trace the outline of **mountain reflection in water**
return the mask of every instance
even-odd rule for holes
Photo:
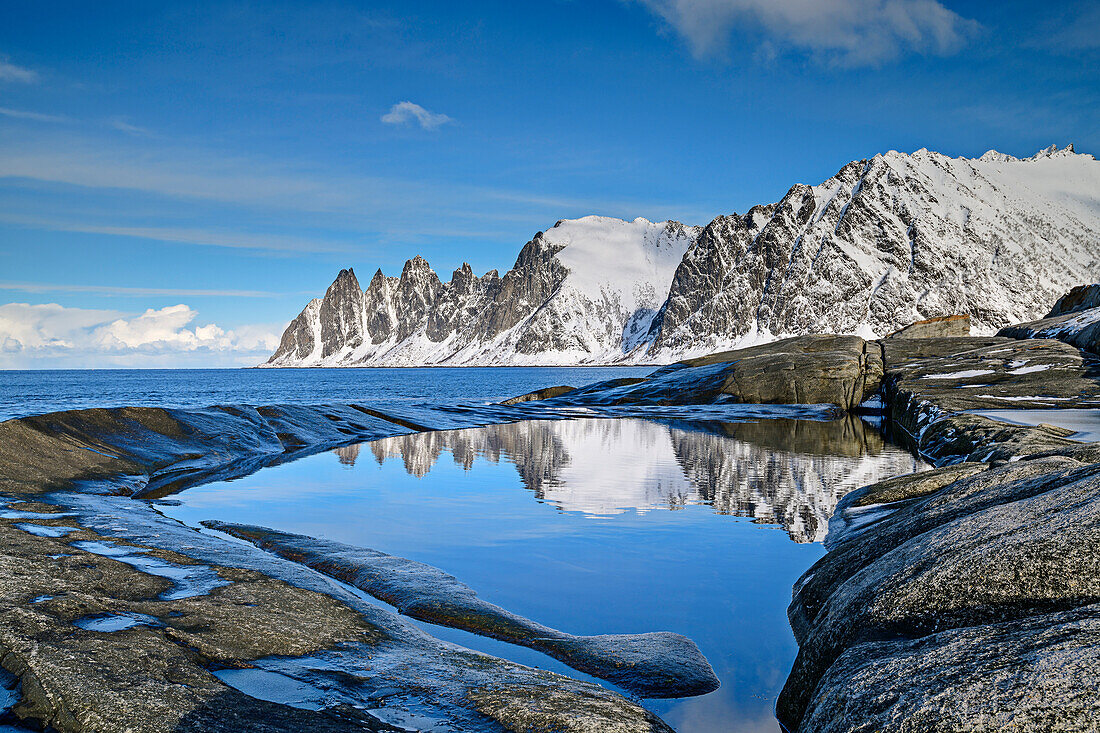
[[[716,513],[750,517],[760,522],[781,525],[795,542],[820,542],[826,535],[828,518],[840,497],[857,487],[925,466],[906,451],[884,442],[879,433],[856,417],[830,421],[776,419],[737,423],[697,422],[662,422],[636,419],[577,419],[562,421],[532,421],[470,429],[410,434],[334,449],[340,462],[351,467],[367,450],[380,465],[399,457],[410,476],[426,477],[446,451],[456,464],[470,471],[478,457],[497,463],[513,463],[524,486],[540,500],[564,510],[599,517],[632,511],[675,510],[690,504],[710,505]]]

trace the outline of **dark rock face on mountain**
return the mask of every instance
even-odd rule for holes
[[[991,153],[979,159],[951,158],[924,150],[909,155],[893,152],[845,165],[834,177],[816,186],[794,185],[780,202],[752,207],[747,213],[716,217],[706,228],[595,217],[561,221],[524,245],[511,271],[478,276],[465,264],[443,283],[421,257],[410,259],[397,279],[377,272],[363,292],[350,271],[342,271],[323,299],[313,300],[289,326],[267,366],[662,363],[793,335],[831,333],[881,337],[911,322],[963,314],[978,333],[991,333],[1005,325],[1040,318],[1060,292],[1100,276],[1100,163],[1070,149],[1048,149],[1026,161]],[[929,335],[964,335],[961,322],[947,320],[921,327]],[[1086,292],[1069,298],[1059,309],[1084,307],[1098,296]]]
[[[985,332],[1045,310],[1056,295],[1097,268],[1095,224],[1085,209],[1073,205],[1051,218],[1036,213],[1042,199],[1064,195],[1056,191],[1025,190],[1018,187],[1030,165],[1034,173],[1060,165],[1077,165],[1073,154],[1054,150],[1027,162],[953,159],[923,150],[911,155],[892,153],[847,165],[833,178],[817,187],[796,186],[775,206],[754,209],[744,217],[719,217],[707,227],[678,268],[667,302],[652,328],[655,349],[675,353],[704,343],[709,349],[755,332],[777,335],[813,332],[886,334],[913,320],[958,313],[969,314],[976,328]],[[1044,242],[1049,235],[1057,240],[1049,250]],[[713,327],[720,322],[728,331],[722,334]]]

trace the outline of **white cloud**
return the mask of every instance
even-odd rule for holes
[[[24,110],[20,110],[0,107],[0,115],[16,119],[23,119],[32,121],[52,123],[64,123],[72,121],[68,118],[63,116],[47,114]]]
[[[660,17],[677,33],[685,39],[698,58],[718,54],[725,50],[734,31],[745,30],[764,34],[765,56],[784,48],[807,53],[817,61],[840,66],[876,65],[893,60],[907,53],[929,53],[943,55],[957,52],[980,27],[977,22],[962,17],[935,0],[632,0],[642,4]]]
[[[4,58],[0,57],[0,81],[11,81],[27,83],[32,83],[38,80],[38,75],[35,71],[15,65],[9,62]]]
[[[389,112],[381,117],[381,121],[386,124],[401,125],[415,122],[423,129],[432,130],[453,121],[450,117],[444,114],[431,112],[423,107],[410,101],[403,101],[392,106]]]
[[[176,366],[199,363],[209,366],[220,366],[257,363],[274,351],[280,341],[276,329],[269,326],[243,326],[236,329],[224,329],[216,324],[194,325],[198,312],[183,304],[148,310],[137,315],[108,310],[95,310],[48,304],[9,303],[0,306],[0,367],[55,366]]]

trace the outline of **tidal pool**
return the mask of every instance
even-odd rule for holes
[[[772,708],[797,650],[785,616],[793,582],[820,556],[828,518],[840,496],[867,483],[925,467],[905,451],[884,442],[874,428],[849,418],[831,421],[777,419],[735,423],[600,419],[532,421],[473,429],[419,433],[350,446],[264,470],[244,478],[192,488],[176,495],[180,505],[157,508],[191,525],[210,519],[259,525],[378,550],[438,567],[474,589],[480,598],[538,622],[577,635],[674,631],[694,639],[722,682],[722,688],[701,697],[643,701],[680,732],[777,730]],[[539,652],[443,627],[420,624],[436,637],[516,661],[584,679],[592,679]]]

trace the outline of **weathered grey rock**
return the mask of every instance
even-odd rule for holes
[[[882,372],[880,350],[856,336],[810,335],[786,339],[763,345],[691,359],[659,369],[643,380],[613,380],[577,389],[552,399],[553,404],[587,405],[650,404],[654,405],[705,404],[724,401],[761,404],[834,404],[843,409],[854,408],[879,389]]]
[[[1023,339],[1056,339],[1094,354],[1100,353],[1100,306],[1073,310],[1065,314],[1058,315],[1035,321],[1005,327],[998,332],[999,336]]]
[[[5,493],[41,492],[45,490],[70,488],[76,482],[127,477],[114,485],[116,491],[148,497],[202,481],[248,474],[263,466],[278,463],[356,439],[365,440],[409,431],[400,418],[389,418],[384,412],[351,406],[285,406],[255,407],[247,406],[218,406],[202,410],[186,410],[138,407],[74,410],[0,422],[0,490]]]
[[[905,338],[909,339],[924,338],[964,337],[970,336],[970,315],[951,315],[917,321],[888,335],[887,338]]]
[[[1097,669],[1100,665],[1100,607],[1093,605],[1058,613],[1040,615],[1022,621],[947,630],[914,640],[869,641],[848,648],[829,669],[808,705],[800,730],[818,733],[850,733],[854,731],[881,731],[885,733],[934,733],[1019,731],[1023,733],[1065,733],[1092,732],[1100,729],[1100,706],[1095,690]],[[904,689],[898,690],[898,680],[904,680]]]
[[[903,500],[917,498],[934,492],[952,483],[980,472],[989,467],[986,463],[961,463],[917,473],[902,475],[860,488],[845,496],[844,507],[863,507],[876,504],[885,504]]]
[[[356,613],[328,596],[294,587],[248,570],[216,568],[229,583],[205,595],[169,601],[154,600],[172,584],[166,579],[143,573],[117,560],[81,550],[71,542],[104,540],[84,528],[64,539],[36,537],[14,528],[12,520],[0,520],[0,615],[0,665],[20,679],[20,699],[13,712],[21,720],[65,733],[107,732],[238,731],[242,727],[265,732],[302,730],[335,731],[394,730],[371,716],[357,712],[348,717],[314,713],[252,698],[224,685],[208,671],[211,665],[241,666],[261,656],[303,654],[344,642],[371,643],[380,633]],[[109,633],[84,630],[71,623],[78,618],[103,613],[138,613],[154,616],[161,625]],[[163,559],[189,565],[190,558],[158,550],[149,550]],[[26,504],[13,507],[23,511],[56,510],[55,506]],[[62,520],[35,520],[49,524]]]
[[[801,643],[798,658],[778,703],[779,716],[791,729],[817,730],[805,713],[822,695],[846,695],[845,682],[835,675],[827,679],[831,689],[821,687],[823,678],[846,650],[884,639],[919,639],[948,630],[1014,622],[1028,625],[1036,616],[1074,609],[1100,602],[1100,479],[1097,466],[1085,466],[1067,459],[1047,459],[991,470],[963,480],[914,503],[846,540],[835,552],[847,555],[847,560],[831,552],[799,582],[791,615]],[[1052,689],[1034,689],[1028,674],[998,680],[1003,696],[1020,700],[1037,695],[1039,706],[1053,707]],[[902,694],[884,700],[894,716],[885,730],[912,730],[925,718],[903,719]],[[944,663],[956,667],[974,650],[961,645]],[[946,710],[959,709],[973,702],[963,695],[943,705]],[[1062,684],[1069,689],[1096,682],[1067,676]],[[996,730],[994,722],[978,720],[976,730]],[[841,568],[835,573],[817,574],[827,566]],[[916,687],[915,700],[931,692]],[[1094,712],[1098,704],[1094,695],[1088,709]],[[1096,642],[1086,639],[1083,646],[1090,649]],[[1009,665],[1021,666],[1024,660],[1010,660]]]
[[[1015,462],[962,478],[933,493],[877,507],[870,521],[849,525],[846,530],[830,537],[828,543],[829,553],[795,583],[792,603],[788,612],[797,637],[802,638],[814,624],[821,609],[840,584],[886,553],[907,541],[940,525],[992,506],[1043,492],[1075,471],[1089,471],[1081,464],[1063,456],[1040,460]],[[838,506],[838,514],[850,514],[855,502],[842,499]],[[924,481],[918,473],[911,477],[916,482]]]
[[[1100,284],[1077,285],[1067,293],[1058,299],[1046,317],[1049,318],[1057,316],[1070,314],[1079,311],[1100,307]]]
[[[1100,359],[1058,340],[1020,340],[1002,338],[888,339],[881,341],[886,373],[882,386],[892,428],[924,455],[940,463],[963,460],[1003,460],[1073,444],[1059,428],[1010,425],[970,413],[978,410],[1039,409],[1100,406]]]
[[[528,699],[519,702],[514,691],[487,686],[470,692],[468,697],[478,710],[498,721],[508,730],[517,733],[641,733],[674,733],[670,727],[650,712],[639,706],[627,704],[625,700],[552,688],[533,688]]]
[[[502,401],[500,404],[505,405],[513,405],[521,403],[546,399],[560,396],[576,389],[575,387],[565,385],[549,387],[537,390]]]

